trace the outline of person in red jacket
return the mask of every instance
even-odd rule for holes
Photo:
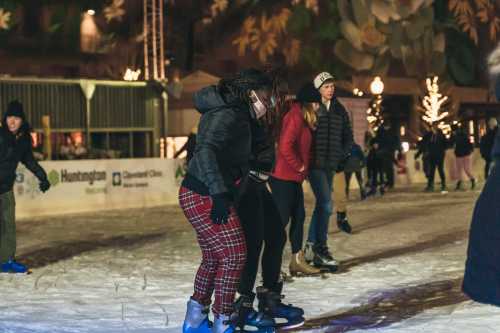
[[[305,214],[304,199],[302,184],[308,173],[312,139],[312,131],[316,127],[317,113],[321,100],[321,95],[311,82],[302,87],[297,95],[297,101],[284,116],[279,138],[274,171],[269,182],[273,196],[282,220],[284,228],[291,219],[290,238],[292,249],[292,259],[290,263],[290,273],[294,275],[303,274],[307,275],[318,274],[320,270],[307,264],[302,251]]]

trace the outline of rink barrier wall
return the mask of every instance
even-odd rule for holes
[[[146,158],[148,159],[87,160],[67,161],[45,161],[41,163],[47,173],[52,186],[48,192],[42,194],[38,188],[38,180],[22,165],[18,168],[14,191],[16,198],[16,215],[20,218],[29,218],[45,215],[58,215],[106,210],[134,208],[144,208],[177,203],[177,195],[179,186],[184,174],[184,160],[174,159]],[[422,169],[422,163],[420,158],[420,170],[417,170],[414,156],[416,152],[412,150],[406,154],[406,173],[400,174],[395,170],[397,186],[426,183],[426,179]],[[452,188],[457,179],[454,168],[455,160],[453,150],[448,150],[446,154],[445,165],[448,187]],[[475,176],[479,181],[484,181],[484,162],[481,158],[477,148],[472,155],[472,169]],[[356,180],[352,177],[350,187],[354,189],[358,188]],[[304,191],[311,192],[308,182],[304,182]],[[439,185],[440,180],[436,171],[435,182]]]
[[[182,160],[148,158],[146,159],[84,160],[66,161],[45,161],[40,163],[46,171],[52,186],[48,192],[40,193],[38,186],[38,180],[22,165],[18,168],[14,191],[16,198],[16,215],[21,218],[28,218],[43,215],[56,215],[106,210],[134,208],[143,208],[176,203],[179,185],[182,178]]]

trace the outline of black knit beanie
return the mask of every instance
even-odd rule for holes
[[[23,106],[19,101],[15,100],[12,101],[8,103],[7,109],[4,115],[4,119],[5,118],[12,116],[18,117],[24,120],[26,119],[25,112],[24,114]]]
[[[315,88],[313,83],[309,82],[302,86],[298,93],[297,94],[297,100],[301,103],[321,103],[321,96],[318,90]]]

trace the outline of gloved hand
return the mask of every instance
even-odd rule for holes
[[[40,180],[39,187],[40,191],[45,192],[51,187],[51,186],[50,182],[46,179],[41,181]]]
[[[213,224],[226,224],[229,216],[230,210],[230,201],[231,197],[228,192],[223,192],[225,193],[220,193],[211,195],[212,201],[212,207],[210,215]]]

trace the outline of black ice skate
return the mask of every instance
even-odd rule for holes
[[[315,246],[314,251],[314,257],[313,262],[314,266],[319,268],[324,271],[331,272],[337,272],[339,264],[333,257],[330,252],[327,246],[323,245],[324,246]]]
[[[337,225],[339,229],[340,230],[345,232],[346,233],[351,234],[352,232],[352,228],[348,221],[347,217],[346,212],[338,212],[337,215]]]
[[[286,329],[290,329],[302,326],[306,320],[303,318],[304,312],[301,308],[289,304],[285,304],[281,301],[284,296],[280,294],[283,286],[283,283],[278,283],[274,291],[268,289],[263,287],[257,287],[257,297],[259,301],[258,309],[275,320],[277,328]]]

